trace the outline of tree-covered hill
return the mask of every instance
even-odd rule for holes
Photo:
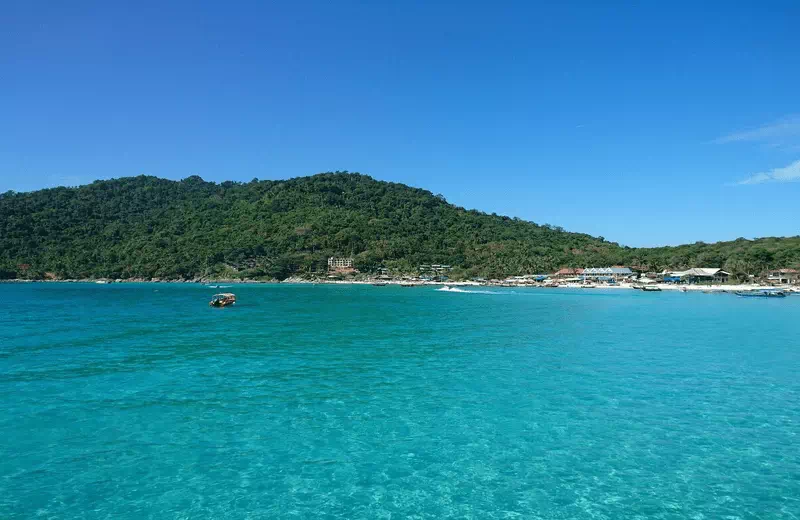
[[[563,266],[594,266],[629,263],[659,267],[681,267],[687,265],[734,265],[746,272],[776,266],[793,266],[800,263],[800,237],[682,246],[674,248],[632,249],[584,234],[572,233],[553,227],[461,208],[447,203],[442,196],[400,184],[377,181],[367,176],[337,172],[287,180],[211,183],[194,176],[178,182],[145,176],[94,182],[87,186],[0,195],[0,278],[75,278],[98,277],[125,278],[170,278],[223,277],[284,278],[290,275],[324,271],[327,257],[337,255],[353,256],[360,271],[371,271],[382,265],[398,272],[413,272],[420,263],[441,263],[455,265],[457,276],[497,276],[548,271]]]
[[[800,269],[800,236],[792,237],[768,237],[751,240],[740,238],[733,241],[710,243],[698,242],[694,244],[666,247],[631,249],[628,262],[634,265],[644,265],[655,271],[672,268],[697,267],[721,267],[733,275],[735,279],[744,280],[749,275],[761,275],[770,269],[789,268]]]

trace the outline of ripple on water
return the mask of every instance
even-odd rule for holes
[[[0,512],[2,518],[583,518],[796,518],[800,483],[800,461],[795,449],[800,402],[798,347],[800,298],[768,303],[702,295],[660,294],[653,299],[622,291],[599,296],[567,291],[493,291],[499,294],[453,294],[420,288],[237,286],[240,307],[221,310],[207,308],[203,291],[195,287],[134,285],[114,287],[4,285],[24,305],[0,309]]]

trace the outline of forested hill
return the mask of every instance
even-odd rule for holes
[[[800,237],[684,246],[675,248],[631,249],[590,236],[525,221],[468,210],[447,203],[442,196],[400,184],[381,182],[360,174],[328,173],[282,181],[225,182],[218,185],[193,176],[178,182],[145,176],[99,181],[77,188],[57,188],[28,193],[0,194],[0,278],[190,278],[207,277],[276,278],[324,271],[328,256],[353,256],[360,271],[371,271],[382,265],[398,272],[413,272],[423,262],[456,265],[455,275],[469,277],[546,272],[562,266],[599,266],[629,263],[657,268],[696,265],[724,266],[743,271],[800,264]]]
[[[35,278],[51,272],[58,277],[128,277],[191,278],[199,276],[285,277],[292,274],[326,270],[328,256],[353,256],[359,269],[367,272],[380,266],[412,273],[420,263],[444,263],[463,268],[466,275],[499,275],[508,273],[545,271],[562,264],[604,264],[620,257],[621,247],[586,235],[574,234],[518,220],[458,208],[427,191],[395,183],[381,182],[360,174],[330,173],[281,181],[226,182],[218,185],[193,176],[179,182],[144,176],[103,181],[76,188],[56,188],[29,193],[5,194],[0,199],[0,265],[6,277],[22,275],[20,265]]]

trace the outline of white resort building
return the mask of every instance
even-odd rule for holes
[[[633,276],[633,273],[631,269],[627,267],[615,266],[616,267],[592,268],[588,268],[584,269],[582,275],[584,279],[599,281],[614,281],[618,282]]]
[[[328,268],[329,272],[334,272],[344,274],[356,272],[353,265],[353,257],[329,257],[328,262]]]
[[[330,269],[343,268],[353,268],[353,257],[330,257],[328,260],[328,266]]]

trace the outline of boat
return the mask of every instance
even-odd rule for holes
[[[408,282],[401,282],[400,285],[402,287],[407,287],[405,288],[411,287],[415,287],[419,284]]]
[[[225,307],[236,303],[236,296],[232,293],[222,293],[214,295],[209,303],[210,306],[215,307]]]
[[[385,286],[388,284],[384,282],[375,282],[377,283],[372,283],[372,286],[381,287],[381,286]]]
[[[754,289],[756,290],[740,291],[736,291],[735,294],[741,297],[773,297],[782,298],[786,297],[786,293],[784,291],[775,289]]]
[[[659,287],[655,286],[643,286],[640,290],[647,292],[660,292],[663,290]]]

